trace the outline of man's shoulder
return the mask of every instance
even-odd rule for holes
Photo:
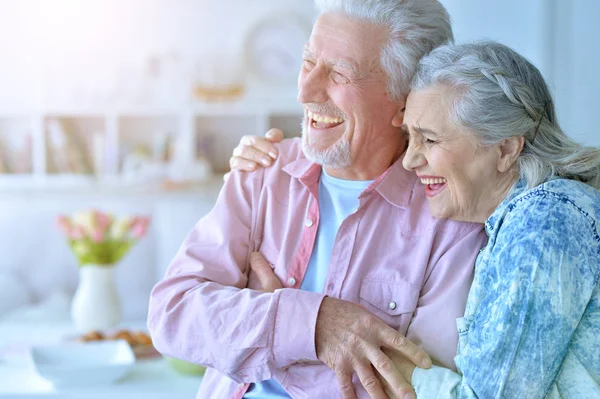
[[[272,165],[264,169],[264,179],[265,183],[274,182],[278,184],[284,184],[284,181],[290,181],[304,177],[310,172],[314,176],[315,168],[315,164],[307,159],[304,155],[302,148],[302,143],[301,138],[295,138],[287,139],[276,145],[278,152],[278,157]]]
[[[412,213],[412,218],[416,220],[420,226],[416,228],[419,230],[430,230],[434,232],[436,236],[446,236],[457,241],[466,235],[479,233],[484,234],[483,224],[434,217],[431,213],[429,207],[429,202],[425,194],[425,186],[416,183],[412,190],[411,197],[408,206],[408,211]]]
[[[276,144],[278,151],[278,156],[273,166],[278,166],[281,168],[297,160],[306,159],[303,153],[302,149],[302,145],[301,138],[297,137],[293,137],[295,138],[286,139],[281,142]]]
[[[245,185],[264,185],[265,181],[274,180],[279,180],[280,185],[290,175],[282,171],[286,166],[297,161],[305,159],[302,152],[301,142],[300,138],[291,138],[275,144],[278,151],[278,156],[271,166],[265,167],[259,165],[256,170],[249,172],[234,170],[230,173],[234,181],[240,181],[235,184]]]

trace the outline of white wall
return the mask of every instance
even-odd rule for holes
[[[600,134],[598,127],[597,116],[600,111],[600,24],[598,19],[600,15],[600,2],[592,0],[559,1],[556,15],[555,34],[556,51],[554,55],[557,102],[563,127],[570,134],[582,141],[591,145],[600,145]]]
[[[244,74],[243,52],[245,37],[261,18],[271,15],[280,18],[292,11],[305,18],[309,28],[314,10],[295,0],[235,0],[217,1],[195,0],[0,0],[0,88],[0,108],[57,106],[61,102],[76,102],[80,105],[103,104],[118,100],[145,82],[140,81],[148,71],[152,58],[159,57],[163,62],[163,73],[168,74],[166,85],[178,86],[189,85],[201,74],[209,75],[218,80],[232,74]],[[285,90],[294,91],[296,86],[292,80]]]
[[[441,0],[448,10],[452,19],[456,42],[460,43],[486,39],[499,41],[513,48],[520,53],[525,55],[543,71],[549,68],[548,52],[549,48],[545,28],[549,8],[547,0],[515,0],[491,1],[469,0]]]

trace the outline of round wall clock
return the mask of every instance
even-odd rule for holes
[[[295,82],[302,63],[302,54],[303,48],[309,38],[311,29],[310,24],[297,15],[290,15],[282,16],[278,15],[262,19],[250,30],[245,43],[245,57],[250,71],[261,80],[270,83],[282,84]]]

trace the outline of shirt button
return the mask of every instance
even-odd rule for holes
[[[296,279],[292,277],[288,279],[288,285],[293,286],[296,284]]]
[[[391,310],[395,310],[397,306],[396,302],[392,301],[391,301],[388,306],[389,309]]]
[[[312,219],[306,219],[305,222],[305,226],[309,228],[313,226],[313,222],[314,223]]]

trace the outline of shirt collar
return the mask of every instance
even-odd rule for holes
[[[282,170],[287,173],[291,176],[298,179],[304,184],[308,186],[317,183],[320,177],[321,173],[321,166],[310,161],[303,156],[298,159],[291,162],[283,167]]]
[[[362,192],[359,198],[369,195],[376,191],[387,201],[394,206],[402,208],[406,208],[410,200],[414,187],[417,182],[416,175],[412,172],[405,170],[402,165],[403,155],[396,161],[381,175],[370,185]],[[293,177],[298,179],[304,184],[309,186],[318,182],[321,174],[321,166],[310,161],[303,156],[284,166],[282,170]]]
[[[494,232],[498,227],[498,225],[506,213],[511,210],[511,201],[520,195],[527,190],[527,183],[523,179],[519,179],[515,184],[508,194],[485,222],[485,227],[486,233],[490,238]]]
[[[415,173],[407,170],[402,166],[403,155],[393,163],[387,170],[368,187],[363,194],[364,195],[369,192],[376,191],[391,204],[397,207],[403,208],[407,208],[417,181],[417,177]]]

